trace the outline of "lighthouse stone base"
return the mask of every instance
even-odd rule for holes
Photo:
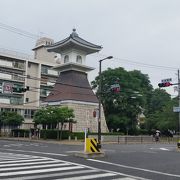
[[[74,121],[76,121],[77,122],[73,124],[72,131],[75,132],[81,132],[85,130],[85,128],[88,129],[89,132],[98,132],[98,117],[93,117],[93,113],[95,109],[97,109],[98,104],[94,103],[82,102],[69,102],[65,103],[64,101],[63,106],[68,106],[68,107],[73,109],[74,110],[74,114],[75,116]],[[107,124],[106,123],[103,110],[102,109],[101,126],[101,132],[108,132]]]

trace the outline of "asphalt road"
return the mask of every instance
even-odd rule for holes
[[[107,144],[102,146],[102,149],[105,153],[105,157],[91,159],[93,158],[82,158],[74,156],[75,152],[83,151],[85,145],[81,144],[62,144],[42,142],[32,142],[18,141],[0,140],[0,179],[10,179],[14,180],[27,179],[78,179],[78,180],[83,179],[120,179],[125,180],[142,179],[165,180],[180,180],[180,152],[177,151],[176,144],[133,144],[129,145],[121,144]]]

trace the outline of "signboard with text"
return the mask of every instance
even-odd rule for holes
[[[14,84],[10,83],[3,82],[2,87],[2,93],[9,94],[13,93],[13,85]]]
[[[173,112],[180,112],[180,107],[173,107]]]
[[[166,79],[162,79],[161,81],[162,83],[171,82],[172,80],[172,78],[168,78]]]

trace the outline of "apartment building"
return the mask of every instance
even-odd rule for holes
[[[32,56],[5,49],[0,48],[0,111],[14,111],[20,113],[25,119],[25,121],[21,128],[28,128],[28,129],[33,127],[33,121],[32,123],[34,113],[39,107],[39,106],[44,100],[50,92],[58,76],[58,72],[51,68],[56,65],[59,61],[56,57],[56,53],[52,52],[51,53],[47,52],[45,46],[52,44],[54,40],[47,38],[40,38],[36,43],[35,47],[33,49],[34,55]],[[13,88],[20,88],[22,87],[30,89],[25,92],[13,92]]]

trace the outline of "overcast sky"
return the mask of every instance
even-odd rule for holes
[[[180,66],[180,1],[178,0],[0,0],[0,47],[3,48],[13,49],[25,53],[32,54],[31,49],[35,46],[36,39],[23,36],[4,29],[4,25],[8,25],[31,33],[37,35],[49,37],[53,39],[57,42],[67,37],[72,32],[72,28],[76,28],[77,32],[79,36],[93,43],[104,46],[102,50],[99,54],[91,55],[87,60],[87,64],[97,69],[89,74],[90,82],[97,75],[99,65],[97,61],[106,55],[111,55],[116,57],[112,60],[103,61],[102,68],[104,70],[108,67],[115,68],[120,66],[128,70],[136,69],[149,76],[154,88],[157,88],[157,84],[163,79],[169,78],[173,78],[173,83],[177,83],[177,70]],[[173,92],[173,86],[166,89],[172,94],[178,94]]]

